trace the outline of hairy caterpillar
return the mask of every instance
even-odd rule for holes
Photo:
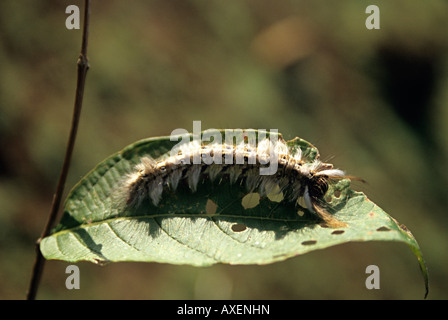
[[[166,159],[156,160],[150,157],[142,157],[140,163],[135,167],[135,171],[128,175],[122,184],[125,191],[125,205],[132,207],[140,205],[144,199],[148,199],[156,206],[160,203],[165,187],[175,191],[180,181],[185,179],[192,192],[196,191],[200,178],[205,176],[213,181],[219,176],[228,176],[230,183],[234,184],[238,181],[245,184],[248,192],[258,191],[262,196],[270,194],[274,189],[283,192],[285,201],[296,203],[303,199],[307,209],[318,216],[329,227],[343,227],[347,224],[336,219],[320,205],[332,180],[336,179],[353,178],[346,175],[344,171],[333,168],[332,164],[321,162],[318,158],[309,163],[302,158],[302,152],[299,147],[294,153],[290,151],[285,141],[280,136],[276,142],[266,139],[260,141],[257,146],[244,143],[233,145],[217,143],[212,143],[205,145],[195,141],[181,145],[177,151]],[[276,170],[270,174],[260,174],[260,169],[273,160],[276,165]]]

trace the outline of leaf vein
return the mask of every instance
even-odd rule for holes
[[[154,218],[155,223],[159,226],[160,230],[161,230],[170,238],[181,245],[191,250],[206,256],[207,257],[217,262],[216,258],[212,256],[211,256],[207,253],[192,247],[180,240],[175,237],[168,232],[162,225],[158,220]]]

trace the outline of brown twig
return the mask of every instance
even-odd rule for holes
[[[70,164],[75,142],[82,105],[86,77],[89,66],[87,55],[90,9],[90,0],[85,0],[84,17],[81,52],[77,64],[77,82],[71,127],[64,160],[57,186],[53,199],[51,210],[45,227],[40,237],[37,241],[35,246],[36,256],[32,272],[32,275],[27,294],[27,300],[34,300],[36,296],[41,276],[44,268],[45,260],[41,253],[39,246],[41,239],[49,235],[51,229],[55,222],[60,205]]]

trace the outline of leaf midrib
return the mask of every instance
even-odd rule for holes
[[[317,221],[313,219],[307,219],[300,217],[302,219],[275,218],[270,217],[252,216],[247,216],[227,214],[193,214],[195,213],[185,214],[166,213],[164,214],[144,215],[124,217],[115,217],[97,221],[87,223],[83,223],[77,226],[71,228],[58,231],[52,234],[52,236],[59,235],[68,232],[72,232],[78,229],[95,226],[116,221],[135,220],[149,218],[153,219],[160,218],[210,218],[210,219],[218,217],[227,218],[258,220],[268,221],[283,222],[287,223],[290,222],[295,222],[312,223]]]

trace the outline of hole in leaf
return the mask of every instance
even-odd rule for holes
[[[248,194],[242,198],[242,205],[244,208],[245,209],[250,209],[255,207],[259,204],[260,200],[260,194],[258,193],[250,193]]]
[[[267,195],[268,199],[273,202],[280,202],[284,199],[283,192],[281,192],[280,188],[277,184],[274,189]]]
[[[300,197],[297,199],[297,203],[300,207],[305,208],[306,208],[306,204],[304,198],[305,197]]]
[[[341,191],[339,190],[335,190],[334,193],[334,197],[339,198],[341,195]]]
[[[231,226],[232,231],[237,232],[241,232],[247,229],[247,226],[243,224],[237,223]]]
[[[216,203],[210,199],[208,199],[206,205],[206,214],[211,215],[215,214],[217,210],[217,206],[218,207]]]
[[[327,196],[326,198],[325,196],[325,200],[328,204],[329,203],[332,201],[332,197],[331,196]]]
[[[304,241],[300,244],[305,245],[312,245],[317,243],[317,241],[315,240],[311,240],[307,241]]]
[[[387,227],[383,226],[379,228],[375,231],[377,231],[381,232],[386,231],[390,231],[392,230]]]
[[[346,231],[342,230],[336,230],[331,233],[333,235],[339,235],[344,233]]]

